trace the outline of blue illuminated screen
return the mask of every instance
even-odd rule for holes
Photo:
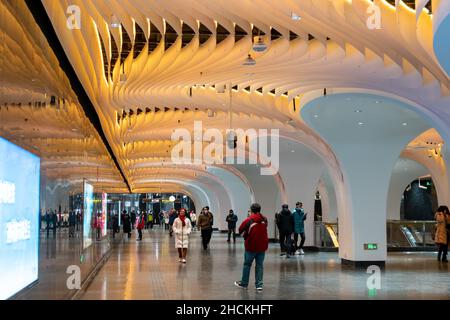
[[[39,198],[40,158],[0,137],[0,300],[8,299],[12,296],[38,279],[39,229]]]
[[[83,223],[83,247],[84,249],[88,247],[92,244],[92,224],[93,218],[92,220],[93,208],[93,186],[85,181],[84,182],[84,190]]]

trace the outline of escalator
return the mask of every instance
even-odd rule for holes
[[[401,229],[402,233],[408,242],[410,247],[417,247],[417,242],[412,231],[406,226],[400,226],[400,231]]]

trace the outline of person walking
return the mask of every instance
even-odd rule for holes
[[[291,241],[292,233],[294,230],[294,221],[292,213],[290,212],[287,204],[283,204],[281,212],[276,215],[277,226],[279,230],[279,242],[281,251],[280,256],[286,255],[286,258],[289,258],[292,251],[291,245]]]
[[[195,230],[196,228],[196,223],[197,217],[195,211],[193,211],[190,213],[190,217],[192,228],[192,230]]]
[[[161,210],[159,213],[159,223],[160,227],[164,226],[165,224],[164,218],[164,214]]]
[[[136,218],[137,218],[136,214],[134,210],[132,210],[130,216],[131,228],[134,229],[135,229]]]
[[[119,232],[120,230],[118,218],[118,216],[115,212],[112,218],[112,237],[115,238],[115,234]]]
[[[124,209],[122,218],[123,224],[123,233],[128,235],[128,238],[131,238],[131,223],[130,219],[131,219],[129,214],[128,214],[126,210],[125,211]]]
[[[148,215],[148,224],[150,227],[150,229],[153,229],[154,221],[153,213],[151,212],[149,212]]]
[[[145,216],[144,212],[140,212],[142,213],[136,218],[136,228],[138,232],[138,238],[135,240],[139,241],[142,241],[142,229],[146,228],[145,227]]]
[[[238,219],[237,215],[235,215],[233,210],[231,209],[230,208],[228,216],[226,217],[226,221],[228,224],[228,237],[227,242],[230,243],[231,232],[233,235],[233,241],[235,244],[236,240],[236,226]]]
[[[296,207],[293,211],[294,225],[294,246],[295,254],[298,255],[304,255],[303,246],[305,242],[305,232],[304,221],[306,220],[307,216],[307,215],[304,211],[302,202],[297,202]],[[301,239],[300,244],[301,245],[297,246],[298,241],[298,237],[300,235]]]
[[[175,247],[177,248],[179,257],[179,262],[186,263],[186,259],[189,242],[189,235],[192,229],[191,221],[186,217],[186,211],[183,207],[180,211],[179,216],[174,220],[173,227],[173,231],[175,234]]]
[[[439,206],[435,215],[436,224],[436,228],[434,241],[438,246],[438,261],[448,262],[447,258],[449,241],[449,237],[450,219],[450,215],[449,210],[447,206]]]
[[[261,214],[261,206],[257,203],[251,204],[251,210],[252,214],[246,219],[242,223],[239,228],[239,234],[243,234],[245,241],[245,250],[243,271],[241,280],[234,283],[238,288],[247,289],[248,286],[250,273],[253,260],[256,262],[255,271],[255,286],[257,291],[263,291],[263,267],[266,250],[267,251],[269,242],[267,230],[268,226],[267,218]]]
[[[79,228],[81,224],[82,219],[81,212],[79,211],[77,211],[76,216],[76,230],[78,233],[79,229]]]
[[[49,237],[50,228],[51,222],[51,215],[49,211],[47,210],[45,217],[46,227],[46,233],[48,239]]]
[[[169,230],[170,229],[169,226],[169,214],[166,210],[166,212],[164,212],[164,222],[165,230]]]
[[[72,211],[70,211],[68,220],[69,226],[69,238],[75,236],[75,232],[76,218],[77,220],[76,214]]]
[[[199,215],[197,223],[198,223],[198,226],[201,231],[201,233],[203,248],[205,250],[207,249],[211,238],[213,229],[212,230],[213,222],[213,214],[209,211],[209,207],[207,206],[202,209],[202,211],[200,215]]]
[[[56,213],[56,212],[55,210],[52,214],[52,219],[53,235],[55,239],[56,237],[57,228],[58,222],[58,217]]]

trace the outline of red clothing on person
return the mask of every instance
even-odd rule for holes
[[[245,232],[244,239],[245,237],[245,250],[251,252],[256,253],[265,252],[268,248],[268,244],[269,242],[267,230],[268,225],[267,218],[259,213],[252,213],[248,218],[243,221],[239,228],[239,233],[241,234]]]
[[[145,218],[143,214],[138,220],[137,223],[137,229],[140,230],[144,229],[145,227]]]

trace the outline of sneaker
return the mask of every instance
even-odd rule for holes
[[[300,250],[296,250],[295,253],[295,255],[300,255]]]
[[[282,252],[281,251],[280,256],[284,256],[285,254],[286,253]]]
[[[290,255],[288,254],[286,254],[286,259],[290,258]]]
[[[247,289],[247,286],[242,285],[242,282],[240,281],[235,281],[234,284],[236,286],[243,289]]]
[[[186,259],[182,259],[182,263],[186,264],[187,263]]]
[[[256,290],[259,292],[263,291],[263,287],[256,287]]]
[[[299,250],[300,254],[299,252],[300,255],[304,255],[304,253],[303,249],[301,249]]]
[[[180,264],[182,261],[182,259],[180,257],[179,260]]]

